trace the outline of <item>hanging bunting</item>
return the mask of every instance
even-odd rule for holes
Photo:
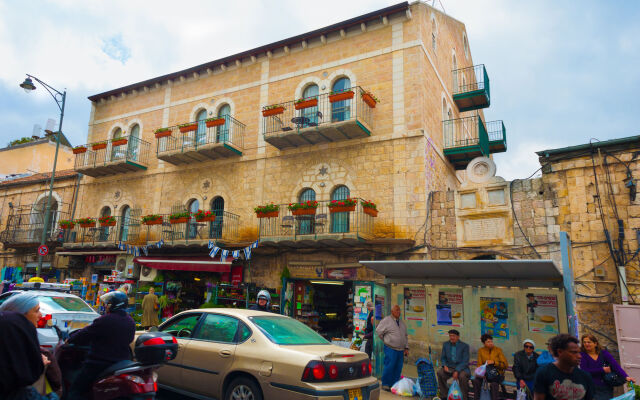
[[[252,247],[251,246],[247,246],[249,247],[244,248],[244,253],[246,261],[251,259],[251,251]]]
[[[146,245],[142,247],[142,251],[144,252],[145,256],[148,256],[148,245],[147,247]]]
[[[220,258],[221,260],[221,262],[226,262],[226,259],[229,253],[229,250],[222,250]]]
[[[253,249],[253,248],[257,248],[258,246],[258,240],[257,240],[253,243],[252,243],[250,247]]]
[[[236,250],[232,252],[232,255],[234,259],[238,259],[240,256],[240,250]]]
[[[214,247],[214,243],[211,239],[208,243],[208,248],[211,249]]]
[[[219,247],[215,246],[214,246],[212,250],[211,250],[209,254],[211,258],[214,258],[220,249]]]

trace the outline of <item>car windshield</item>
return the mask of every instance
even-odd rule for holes
[[[94,312],[94,310],[81,299],[76,297],[68,296],[58,296],[53,295],[49,296],[38,296],[40,303],[54,312]]]
[[[304,324],[294,319],[286,317],[267,316],[261,317],[250,317],[251,321],[273,342],[280,345],[320,345],[329,344],[329,342],[316,332]]]

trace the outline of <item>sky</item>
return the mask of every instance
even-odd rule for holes
[[[45,127],[48,118],[59,119],[59,110],[49,95],[41,88],[27,95],[19,86],[28,72],[68,95],[62,131],[74,145],[86,142],[90,109],[88,96],[183,69],[296,35],[392,5],[399,1],[368,0],[278,1],[186,1],[179,3],[161,0],[152,3],[126,0],[94,1],[79,0],[25,1],[0,0],[0,53],[3,59],[0,76],[0,147],[13,139],[31,135],[35,124]],[[640,1],[606,1],[441,0],[437,7],[466,24],[473,62],[486,64],[491,84],[491,107],[485,110],[486,120],[503,120],[507,130],[508,152],[495,155],[497,174],[507,179],[526,178],[540,167],[534,151],[586,143],[592,138],[603,140],[640,134],[637,124],[640,104]]]

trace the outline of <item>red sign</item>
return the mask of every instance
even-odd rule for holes
[[[238,285],[242,283],[243,270],[243,266],[234,266],[232,267],[231,276],[231,282],[234,286]]]
[[[48,254],[49,250],[47,246],[46,245],[42,245],[38,247],[37,251],[40,256],[45,256]]]

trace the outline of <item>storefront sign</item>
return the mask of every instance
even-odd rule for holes
[[[490,334],[496,339],[509,340],[509,324],[508,320],[509,316],[507,299],[481,297],[480,300],[481,324],[481,334]]]
[[[243,266],[239,265],[241,266],[233,266],[231,269],[231,281],[232,285],[236,286],[242,283],[243,275]]]
[[[292,278],[315,279],[324,279],[324,268],[320,265],[313,266],[305,265],[289,265],[288,269]]]
[[[327,268],[325,271],[325,276],[327,279],[342,280],[357,280],[357,268]]]
[[[408,320],[420,321],[424,322],[426,318],[426,289],[423,287],[404,287],[404,309],[405,319]]]
[[[539,332],[556,334],[559,332],[558,327],[558,304],[556,295],[535,295],[531,293],[527,293],[527,315],[529,330],[531,332]]]
[[[91,278],[91,282],[92,284],[96,284],[98,281],[98,274],[92,274]]]
[[[464,319],[463,316],[463,297],[462,290],[450,289],[446,290],[440,290],[438,294],[438,302],[436,305],[436,311],[437,325],[462,327]]]

